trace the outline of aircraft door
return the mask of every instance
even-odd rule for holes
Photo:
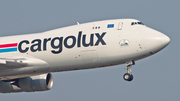
[[[118,30],[122,30],[123,24],[123,22],[119,22],[118,26]]]

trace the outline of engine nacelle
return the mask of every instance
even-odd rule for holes
[[[50,90],[52,88],[53,84],[53,78],[51,73],[47,73],[49,74],[43,74],[41,75],[28,77],[17,79],[14,81],[0,81],[0,92],[3,93],[19,92],[28,92],[43,91]]]

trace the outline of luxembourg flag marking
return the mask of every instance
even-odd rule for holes
[[[1,44],[0,47],[0,53],[10,52],[14,52],[17,51],[17,47],[18,43],[12,43],[10,44]]]

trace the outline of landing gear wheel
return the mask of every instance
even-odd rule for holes
[[[123,74],[125,75],[123,76],[124,80],[128,81],[132,81],[133,79],[133,77],[131,67],[131,66],[136,64],[135,63],[132,59],[132,61],[128,61],[126,64],[125,70],[126,68],[127,72],[128,73]]]
[[[132,81],[133,79],[133,75],[128,73],[125,73],[123,77],[124,79],[124,80],[128,81]]]

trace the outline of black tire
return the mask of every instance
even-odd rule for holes
[[[128,81],[132,81],[133,80],[133,76],[134,75],[130,74],[130,80]]]
[[[128,73],[125,73],[123,77],[124,79],[124,80],[128,81],[132,81],[133,79],[133,75]]]
[[[125,79],[123,80],[129,81],[130,77],[130,74],[129,73],[125,73],[123,77]]]

